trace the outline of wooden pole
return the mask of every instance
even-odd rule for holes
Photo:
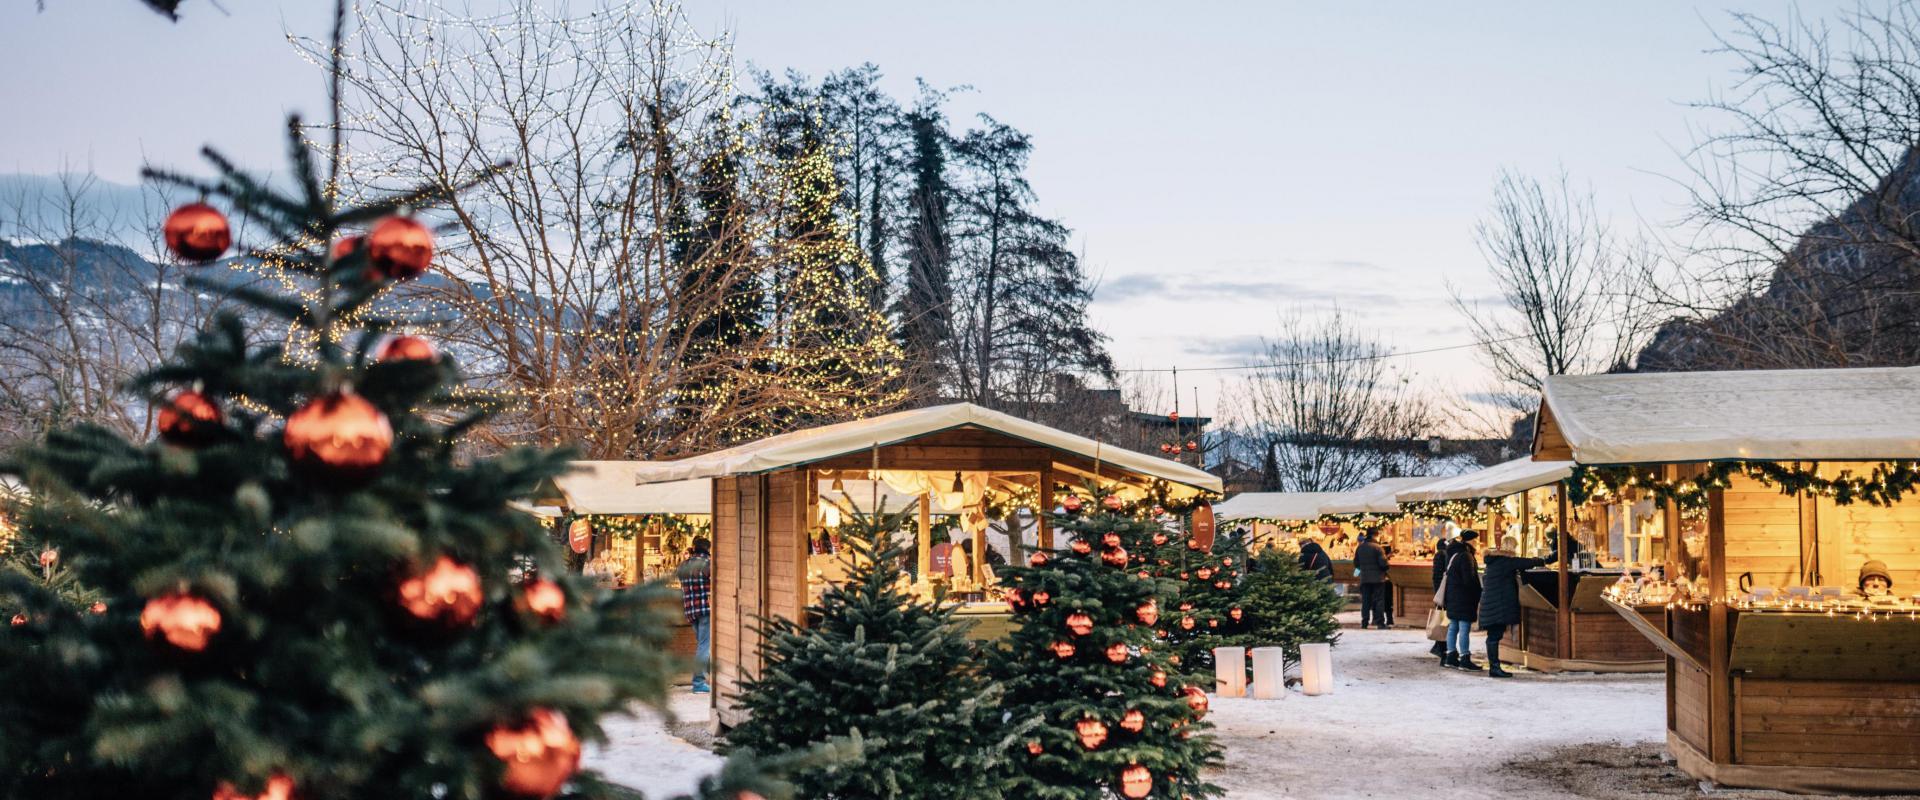
[[[1042,551],[1049,551],[1053,549],[1053,538],[1049,515],[1055,507],[1053,495],[1053,475],[1050,467],[1042,467],[1039,478],[1040,484],[1038,488],[1039,507],[1036,519],[1036,545]]]
[[[1663,503],[1663,526],[1666,539],[1666,545],[1662,560],[1665,565],[1666,579],[1671,582],[1678,580],[1684,571],[1684,566],[1678,562],[1678,555],[1682,546],[1682,515],[1677,501],[1670,499]],[[1664,477],[1670,483],[1677,481],[1679,473],[1679,465],[1667,465],[1664,469]]]
[[[1556,539],[1555,546],[1557,553],[1557,574],[1556,643],[1559,659],[1568,660],[1572,658],[1572,637],[1571,584],[1569,570],[1569,548],[1567,544],[1573,540],[1570,530],[1571,513],[1567,494],[1568,484],[1564,481],[1555,488],[1557,499],[1557,529],[1555,535],[1565,539]]]
[[[1709,649],[1708,701],[1710,758],[1716,764],[1732,764],[1732,688],[1729,670],[1731,634],[1727,601],[1726,544],[1725,526],[1726,512],[1724,491],[1715,487],[1709,494],[1708,517],[1708,562],[1709,598],[1708,617]]]
[[[1796,497],[1798,503],[1799,519],[1801,579],[1804,586],[1821,586],[1824,579],[1819,549],[1818,494],[1800,493]]]
[[[923,492],[919,497],[918,505],[917,566],[919,578],[921,582],[931,585],[931,494]]]
[[[1516,543],[1521,555],[1531,552],[1528,548],[1530,538],[1529,533],[1532,528],[1532,520],[1530,502],[1530,490],[1523,490],[1520,494],[1519,501],[1520,523],[1520,533]]]

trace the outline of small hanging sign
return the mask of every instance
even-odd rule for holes
[[[575,553],[586,554],[590,548],[592,533],[592,526],[586,518],[578,518],[570,525],[568,538],[570,547]]]
[[[1195,507],[1191,515],[1190,526],[1190,535],[1193,542],[1197,545],[1197,549],[1204,551],[1211,549],[1215,536],[1215,519],[1210,504],[1205,501],[1200,501]]]

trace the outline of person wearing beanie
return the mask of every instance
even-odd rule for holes
[[[1376,533],[1368,530],[1360,536],[1352,558],[1359,586],[1361,609],[1361,629],[1372,626],[1386,629],[1391,627],[1390,594],[1387,583],[1388,561],[1384,551],[1375,543]]]
[[[1863,565],[1859,573],[1858,588],[1862,597],[1873,597],[1891,595],[1893,584],[1888,568],[1885,563],[1879,560],[1868,560]]]
[[[1486,652],[1490,678],[1508,678],[1513,676],[1502,668],[1500,656],[1500,643],[1508,627],[1519,623],[1521,611],[1518,596],[1519,575],[1524,570],[1542,566],[1556,559],[1557,555],[1546,558],[1522,558],[1517,555],[1518,544],[1514,536],[1502,537],[1501,548],[1487,550],[1486,554],[1482,596],[1478,621],[1486,636]]]
[[[1451,552],[1452,542],[1443,532],[1435,543],[1432,565],[1431,579],[1430,586],[1437,591],[1440,587],[1445,574],[1448,558]],[[1446,652],[1446,641],[1434,641],[1429,652],[1436,657],[1441,657],[1443,665]]]
[[[1444,577],[1445,583],[1443,605],[1449,621],[1446,652],[1442,659],[1442,666],[1471,670],[1481,668],[1471,660],[1469,637],[1472,627],[1477,618],[1482,594],[1480,575],[1475,558],[1475,542],[1480,537],[1477,531],[1464,529],[1449,555]]]

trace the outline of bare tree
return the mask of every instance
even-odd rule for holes
[[[1239,386],[1230,389],[1223,403],[1234,411],[1237,441],[1255,443],[1266,451],[1246,460],[1267,465],[1272,489],[1290,491],[1336,491],[1354,488],[1397,472],[1409,454],[1423,451],[1440,418],[1427,399],[1409,385],[1409,377],[1390,365],[1390,351],[1351,323],[1337,310],[1315,318],[1295,313],[1282,318],[1275,337],[1264,341],[1264,363],[1255,366]]]

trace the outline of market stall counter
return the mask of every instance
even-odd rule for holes
[[[1603,594],[1626,574],[1622,569],[1573,570],[1568,573],[1571,614],[1567,625],[1562,624],[1557,603],[1559,574],[1555,568],[1539,568],[1522,572],[1520,644],[1523,664],[1531,669],[1547,672],[1576,671],[1609,672],[1659,672],[1665,669],[1664,654],[1607,602]],[[1664,609],[1656,607],[1642,612],[1648,625],[1661,626]]]

